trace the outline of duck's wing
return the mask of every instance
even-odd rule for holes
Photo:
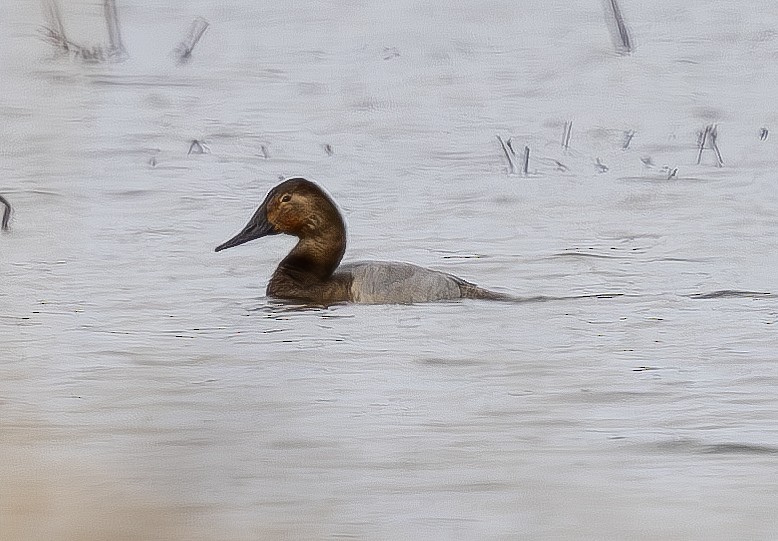
[[[352,278],[351,289],[353,301],[361,303],[414,303],[463,298],[463,286],[474,286],[452,275],[407,263],[398,262],[362,261],[341,265],[335,274],[346,273]]]

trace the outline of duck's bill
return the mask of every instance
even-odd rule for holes
[[[265,236],[277,234],[278,232],[271,223],[267,220],[267,216],[264,208],[260,207],[252,218],[242,231],[227,241],[215,248],[216,252],[242,244]]]

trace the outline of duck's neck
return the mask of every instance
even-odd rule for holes
[[[346,245],[345,234],[345,228],[334,227],[318,232],[313,236],[302,237],[291,251],[281,262],[275,273],[282,273],[300,280],[307,280],[312,279],[320,281],[328,279],[338,266],[344,254]]]

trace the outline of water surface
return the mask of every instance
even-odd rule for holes
[[[775,137],[758,135],[776,124],[776,9],[766,0],[742,8],[723,2],[655,3],[649,8],[622,2],[638,47],[629,57],[614,52],[599,2],[332,2],[306,0],[289,5],[138,2],[118,7],[129,58],[122,63],[92,63],[57,56],[35,33],[43,19],[37,3],[8,5],[1,32],[0,191],[15,208],[9,231],[0,235],[0,450],[0,537],[11,539],[604,539],[769,539],[775,532],[778,397],[776,269],[778,244]],[[294,240],[275,236],[215,255],[212,249],[239,230],[279,176],[303,175],[323,184],[340,204],[349,226],[348,259],[404,260],[454,273],[480,285],[521,296],[544,295],[561,299],[528,303],[469,301],[407,306],[294,307],[264,297],[265,282]],[[65,23],[86,40],[103,40],[99,6],[76,2],[62,6]],[[179,66],[170,54],[196,15],[212,24],[188,63]],[[529,175],[510,175],[496,135],[532,148]],[[696,132],[715,122],[725,167],[707,149],[697,166]],[[574,123],[568,150],[560,145],[565,121]],[[186,154],[193,138],[206,143],[206,154]],[[605,293],[617,298],[572,298]]]

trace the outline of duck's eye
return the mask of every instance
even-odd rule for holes
[[[280,202],[285,203],[290,201],[291,199],[291,194],[287,194],[289,193],[285,194],[280,198]]]

